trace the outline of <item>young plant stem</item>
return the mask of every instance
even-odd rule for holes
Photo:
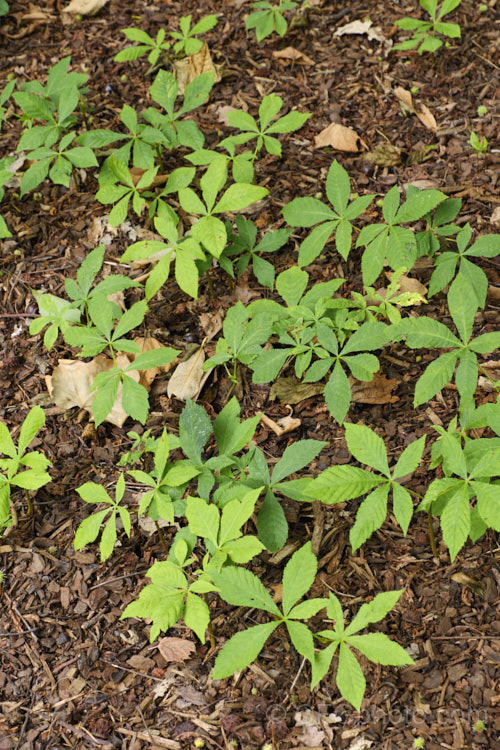
[[[26,500],[27,502],[28,513],[31,517],[33,514],[33,504],[31,498],[27,489],[25,489]]]
[[[433,522],[432,524],[433,519],[431,510],[429,507],[428,514],[428,529],[431,547],[433,555],[436,559],[439,557],[435,539],[433,527]]]
[[[210,275],[209,270],[210,269],[207,269],[206,274],[207,284],[209,291],[210,297],[215,300],[215,293]]]
[[[208,625],[208,630],[210,641],[211,648],[214,649],[216,646],[213,630],[212,624],[211,620],[209,620]],[[203,598],[207,607],[209,607],[208,596],[206,592],[203,594]]]
[[[163,548],[166,555],[168,556],[170,550],[167,544],[161,528],[156,520],[154,520],[155,526],[157,531]]]

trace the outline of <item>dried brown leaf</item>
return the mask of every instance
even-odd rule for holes
[[[386,376],[378,372],[374,376],[373,380],[368,382],[359,381],[350,375],[348,379],[351,386],[353,402],[373,404],[395,403],[399,398],[391,393],[398,386],[399,381],[395,379],[387,379]]]
[[[361,139],[354,130],[337,123],[332,123],[314,137],[315,148],[321,148],[329,146],[335,149],[343,151],[355,152],[359,152],[359,143],[363,143]]]
[[[315,65],[314,61],[302,52],[294,47],[289,46],[281,50],[276,50],[272,52],[272,57],[276,59],[282,59],[286,60],[295,61],[305,65]]]
[[[292,405],[324,392],[324,383],[303,383],[293,376],[291,377],[283,377],[274,382],[270,389],[269,400],[271,401],[277,398],[280,402]]]
[[[395,166],[401,164],[402,158],[402,152],[400,148],[384,141],[376,146],[375,146],[373,150],[363,155],[362,159],[381,167],[386,167]]]
[[[163,637],[158,644],[158,648],[163,658],[168,662],[179,662],[188,659],[195,649],[195,644],[191,641],[185,639],[173,637]]]
[[[420,111],[414,111],[419,120],[423,123],[425,127],[436,132],[437,130],[437,123],[435,117],[426,105],[422,103]]]

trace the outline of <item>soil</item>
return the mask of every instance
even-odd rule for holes
[[[452,565],[436,522],[439,557],[432,557],[425,514],[416,514],[406,538],[392,517],[354,554],[347,539],[353,513],[337,506],[324,509],[315,596],[334,591],[351,613],[381,590],[405,589],[396,609],[377,627],[408,649],[416,666],[399,669],[364,663],[368,687],[360,713],[342,699],[330,675],[311,694],[308,667],[279,630],[251,667],[227,680],[210,679],[215,654],[180,623],[168,634],[192,641],[196,651],[182,663],[167,663],[149,638],[145,621],[119,619],[125,605],[137,597],[149,566],[164,555],[158,536],[136,527],[130,540],[122,533],[110,561],[101,565],[96,545],[74,552],[75,529],[89,511],[74,490],[86,480],[113,487],[118,475],[117,460],[130,446],[129,429],[176,432],[182,402],[166,397],[167,376],[157,379],[150,396],[151,413],[144,428],[129,419],[122,429],[105,422],[95,430],[85,411],[66,411],[50,403],[44,380],[60,360],[75,355],[60,338],[49,354],[40,335],[30,337],[28,327],[38,310],[31,290],[45,290],[64,297],[64,277],[73,277],[85,254],[96,246],[96,223],[110,211],[95,200],[96,174],[89,169],[79,191],[46,183],[22,199],[9,189],[0,208],[14,237],[0,244],[0,417],[14,434],[34,403],[43,404],[47,423],[35,442],[51,461],[52,483],[36,493],[34,518],[23,518],[23,498],[16,499],[21,525],[0,542],[0,568],[4,573],[0,603],[0,750],[111,748],[335,748],[400,750],[423,738],[426,749],[500,748],[500,545],[493,531],[465,546]],[[321,194],[330,162],[336,157],[349,173],[354,192],[385,194],[393,184],[435,187],[463,201],[458,223],[470,222],[474,233],[499,231],[500,124],[498,119],[500,18],[496,0],[482,13],[476,1],[464,0],[453,15],[463,34],[433,56],[394,51],[364,35],[333,36],[337,27],[368,17],[389,41],[403,37],[393,22],[404,15],[423,16],[416,1],[314,0],[304,26],[296,24],[283,40],[273,35],[259,44],[243,25],[249,2],[111,0],[94,16],[62,24],[60,0],[35,5],[12,0],[9,15],[0,20],[0,79],[43,80],[50,66],[69,54],[73,70],[89,73],[87,105],[94,127],[117,129],[123,102],[140,110],[147,106],[148,64],[144,60],[120,65],[112,59],[125,42],[121,30],[134,24],[154,35],[161,26],[174,30],[181,15],[217,13],[220,23],[206,36],[215,62],[223,65],[223,80],[213,88],[208,104],[193,113],[210,145],[232,131],[223,123],[223,107],[243,108],[255,114],[263,94],[279,93],[287,107],[314,113],[301,131],[282,137],[283,157],[264,155],[257,163],[257,182],[271,191],[253,216],[261,229],[284,225],[280,209],[295,196]],[[447,425],[457,411],[457,392],[450,386],[416,411],[413,407],[414,383],[435,352],[419,354],[397,343],[382,353],[382,375],[395,381],[391,397],[382,403],[353,403],[348,419],[368,425],[386,440],[391,456],[423,433],[430,435],[423,463],[412,479],[414,491],[424,492],[434,423]],[[223,312],[233,299],[267,294],[250,273],[233,289],[223,271],[213,270],[214,299],[202,281],[200,299],[194,303],[170,280],[153,300],[142,332],[179,349],[204,338],[199,315]],[[262,423],[255,437],[273,463],[292,441],[309,437],[330,442],[310,470],[351,461],[341,430],[317,394],[291,407],[301,427],[279,438]],[[360,255],[354,250],[345,263],[331,245],[309,269],[313,282],[339,275],[347,279],[346,291],[361,289]],[[268,397],[270,386],[255,386],[244,372],[240,400],[245,418],[261,410],[275,420],[290,414],[290,407]],[[481,262],[490,282],[486,308],[476,316],[477,331],[496,330],[499,322],[500,279],[498,258]],[[314,147],[314,137],[333,121],[355,129],[361,140],[359,153]],[[236,630],[255,620],[253,612],[226,609],[215,597],[211,603],[218,650]],[[318,529],[318,519],[307,506],[289,503],[290,553]],[[414,102],[427,105],[438,121],[437,133],[403,108],[393,91],[396,86],[417,90]],[[221,409],[229,386],[221,372],[206,384],[199,400],[213,417]],[[105,260],[114,271],[130,240],[127,231],[144,221],[130,213],[130,223],[113,232]],[[285,560],[263,554],[253,568],[268,587],[280,582]],[[383,167],[363,158],[365,151],[387,142],[401,150],[399,163]],[[0,155],[14,154],[22,124],[12,115],[0,133]],[[303,233],[299,230],[274,259],[278,272],[294,263]],[[426,313],[450,325],[444,294],[430,299]],[[489,140],[487,156],[475,154],[467,142],[472,129]],[[289,46],[304,53],[306,60],[278,59],[272,54]],[[415,271],[424,285],[432,274],[430,264]],[[480,386],[478,404],[495,398]],[[478,105],[488,110],[479,118]]]

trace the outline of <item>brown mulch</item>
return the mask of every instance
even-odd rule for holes
[[[416,737],[424,738],[427,749],[500,748],[500,551],[498,536],[489,531],[475,545],[467,544],[452,565],[444,545],[433,559],[424,515],[416,514],[406,539],[391,518],[353,555],[347,539],[352,518],[338,506],[326,510],[314,595],[335,591],[351,613],[378,591],[404,587],[402,600],[379,627],[408,649],[417,664],[400,670],[366,663],[367,691],[359,714],[345,702],[328,676],[311,695],[308,670],[279,630],[253,665],[231,679],[212,681],[213,652],[197,642],[195,656],[180,664],[168,665],[149,638],[145,622],[119,619],[125,605],[139,594],[148,567],[163,555],[159,540],[136,528],[130,540],[123,536],[107,564],[101,564],[96,546],[74,552],[74,532],[87,511],[74,489],[87,480],[112,486],[117,476],[116,462],[131,444],[126,431],[143,428],[129,420],[122,430],[106,423],[95,430],[84,412],[66,412],[48,403],[44,377],[70,350],[61,341],[47,354],[41,336],[29,337],[28,326],[37,309],[31,288],[63,295],[63,284],[93,247],[91,228],[109,210],[95,201],[96,180],[90,171],[79,193],[46,183],[21,201],[9,190],[0,207],[14,236],[0,245],[0,417],[14,432],[35,402],[43,404],[48,422],[36,442],[52,463],[52,482],[36,494],[36,516],[0,542],[0,569],[5,573],[0,600],[0,750],[112,748],[172,748],[230,748],[411,748]],[[368,16],[387,38],[399,37],[394,20],[419,13],[417,2],[319,0],[313,4],[306,27],[292,29],[283,41],[273,36],[259,44],[243,29],[248,3],[226,1],[112,0],[96,15],[64,26],[59,18],[60,0],[47,0],[36,16],[30,3],[12,1],[10,15],[0,20],[0,89],[10,73],[22,81],[42,77],[60,57],[71,54],[73,69],[89,71],[88,108],[95,126],[117,129],[122,104],[146,107],[146,62],[119,64],[112,59],[125,40],[120,30],[136,23],[154,36],[161,25],[174,28],[180,15],[218,13],[220,23],[207,36],[215,61],[224,65],[223,81],[213,88],[209,103],[194,113],[210,147],[230,132],[219,119],[219,107],[229,105],[255,112],[263,95],[273,92],[283,97],[286,107],[314,113],[302,130],[283,137],[283,159],[263,154],[257,165],[257,181],[271,190],[257,219],[260,227],[280,225],[282,206],[296,196],[322,193],[327,169],[336,157],[350,174],[354,191],[386,193],[391,185],[426,180],[463,201],[458,223],[469,221],[476,232],[500,232],[491,219],[498,207],[500,24],[497,1],[482,15],[475,1],[464,0],[454,15],[462,29],[462,39],[434,57],[392,52],[363,36],[332,37],[337,26]],[[393,402],[382,405],[352,404],[350,419],[366,423],[383,436],[392,453],[456,415],[457,393],[450,387],[416,411],[412,405],[414,385],[426,362],[398,343],[382,356],[382,374],[397,381]],[[152,302],[145,327],[163,343],[182,348],[203,338],[198,314],[218,312],[220,299],[212,300],[202,283],[200,299],[194,304],[170,281]],[[260,425],[255,439],[273,459],[293,440],[313,437],[331,443],[312,466],[314,472],[351,459],[341,431],[319,396],[292,407],[301,429],[279,438]],[[379,168],[355,154],[314,148],[312,139],[332,121],[354,128],[370,149],[387,141],[402,150],[402,164]],[[309,268],[313,282],[343,275],[352,290],[360,288],[359,254],[353,251],[345,263],[330,249]],[[167,398],[162,379],[153,388],[147,429],[176,431],[182,403]],[[480,330],[494,330],[499,324],[499,267],[495,259],[482,263],[490,283],[487,308],[475,318]],[[248,416],[263,408],[274,420],[289,413],[285,405],[269,400],[269,386],[252,386],[241,390],[242,414]],[[418,87],[417,101],[427,104],[439,122],[437,134],[403,111],[391,89]],[[213,600],[213,612],[218,647],[248,619]],[[300,543],[312,533],[315,521],[310,507],[289,503],[290,541]],[[22,126],[12,116],[0,133],[0,155],[14,153]],[[281,581],[282,567],[264,554],[253,568],[268,586]],[[200,399],[212,416],[221,409],[226,383],[209,384]],[[113,234],[106,258],[115,267],[129,240],[123,227]],[[278,272],[295,261],[302,231],[297,230],[292,243],[275,256]],[[272,53],[288,45],[303,51],[315,65],[274,59]],[[478,158],[466,143],[472,129],[488,138],[488,156]],[[426,306],[426,314],[450,323],[440,295]],[[218,299],[229,296],[227,275],[213,276]],[[426,465],[413,477],[415,491],[425,490]],[[196,640],[181,623],[168,634]],[[432,269],[421,267],[417,278],[426,284]],[[478,118],[477,106],[487,106],[487,116]],[[485,722],[485,732],[473,729],[478,719]],[[245,284],[259,289],[251,276]],[[492,395],[478,391],[481,401]]]

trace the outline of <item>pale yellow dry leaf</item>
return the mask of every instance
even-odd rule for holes
[[[500,206],[497,206],[493,211],[491,217],[491,222],[496,226],[500,226]]]
[[[214,83],[221,81],[221,72],[222,66],[213,63],[207,43],[205,41],[200,50],[196,53],[173,63],[173,70],[174,76],[178,84],[178,89],[180,94],[184,93],[187,86],[190,83],[197,77],[203,73],[210,72],[214,72]]]
[[[100,9],[104,7],[109,0],[72,0],[66,7],[62,9],[63,19],[66,14],[70,16],[82,15],[88,15],[92,16],[98,13]]]
[[[329,146],[337,150],[353,152],[359,152],[359,142],[365,145],[354,130],[337,123],[332,123],[314,137],[315,148],[321,148]]]
[[[272,57],[276,59],[282,59],[286,60],[295,61],[302,64],[309,65],[315,65],[314,61],[309,57],[299,50],[293,47],[289,46],[281,50],[276,50],[272,52]]]
[[[111,370],[115,365],[114,361],[103,355],[99,355],[87,363],[77,360],[60,360],[52,375],[45,377],[46,385],[53,402],[58,406],[67,409],[77,406],[86,409],[93,418],[92,403],[96,392],[90,392],[97,373]],[[105,420],[119,427],[123,426],[128,416],[123,409],[121,404],[122,392],[121,384],[118,390],[116,399],[112,409]],[[125,354],[119,354],[116,359],[116,363],[120,369],[124,369],[131,363]],[[139,383],[139,372],[131,371],[128,375]]]
[[[437,131],[437,123],[435,117],[426,105],[422,103],[420,111],[414,111],[419,120],[430,130]]]
[[[167,392],[168,397],[175,397],[184,401],[189,398],[195,400],[200,392],[202,385],[205,381],[210,371],[204,373],[202,366],[205,360],[205,355],[203,347],[199,347],[186,361],[179,363],[172,375],[168,383]]]
[[[394,94],[401,104],[402,104],[403,112],[408,113],[415,114],[415,109],[413,103],[412,96],[411,92],[407,90],[400,86],[396,86],[394,90]]]
[[[185,639],[172,637],[163,637],[158,644],[158,649],[163,658],[168,662],[179,662],[188,659],[195,649],[195,644],[191,641]]]
[[[366,34],[369,41],[376,40],[388,45],[391,46],[390,40],[387,40],[380,27],[372,27],[372,22],[369,20],[364,21],[356,20],[338,28],[334,33],[333,36],[354,35]]]
[[[115,365],[114,361],[102,354],[85,363],[79,360],[60,360],[52,375],[45,377],[47,388],[53,402],[58,406],[65,409],[69,409],[77,406],[88,411],[93,419],[92,404],[95,394],[91,389],[96,376],[100,372],[111,370]],[[173,362],[160,368],[154,368],[139,371],[133,370],[126,374],[139,383],[149,391],[154,379],[160,370],[167,371],[177,362]],[[122,387],[120,383],[114,405],[105,420],[121,428],[129,415],[122,409]],[[136,338],[135,341],[140,347],[143,352],[156,348],[160,348],[161,344],[154,338]],[[116,364],[120,369],[125,370],[137,355],[120,353],[116,358]]]

